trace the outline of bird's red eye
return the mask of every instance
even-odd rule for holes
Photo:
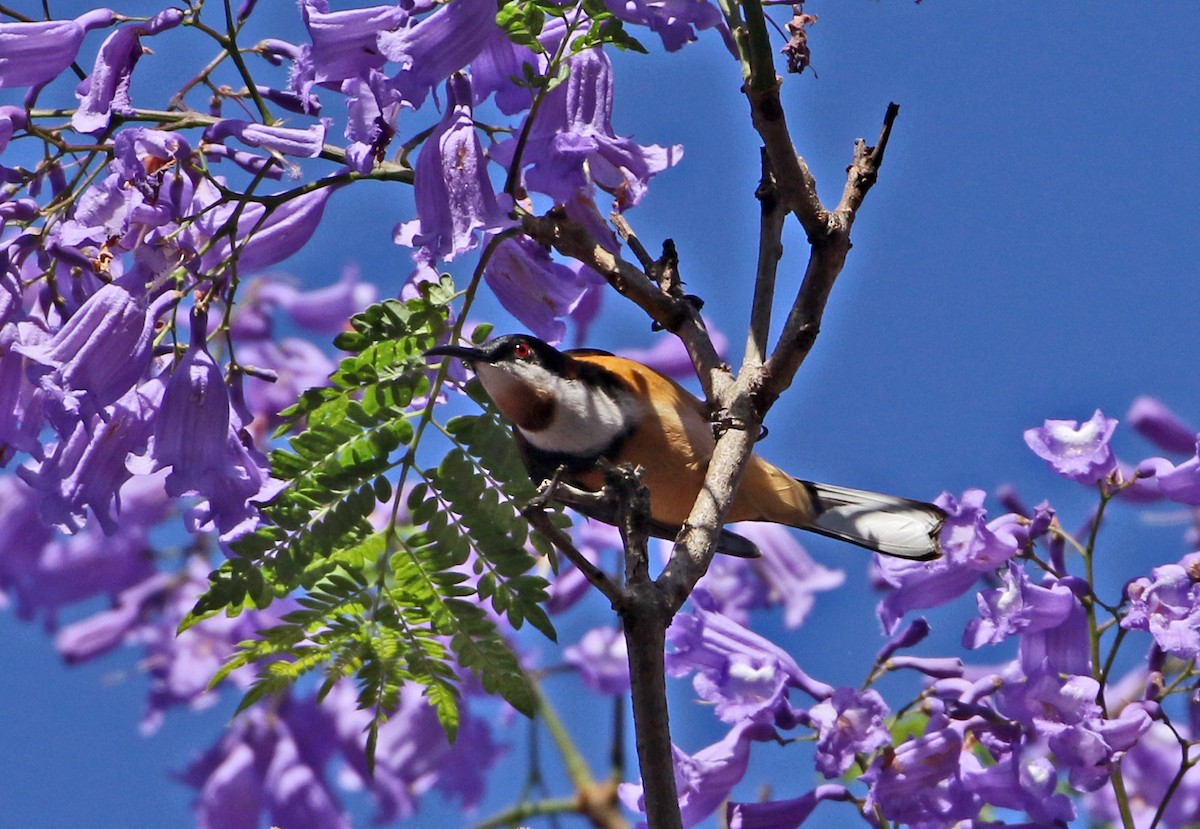
[[[529,345],[520,341],[519,343],[515,344],[513,348],[513,352],[514,356],[520,359],[527,359],[531,354],[531,349]]]

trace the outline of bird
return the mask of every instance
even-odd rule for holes
[[[650,534],[670,541],[677,537],[699,494],[717,440],[709,406],[673,380],[639,362],[596,349],[559,350],[531,334],[507,334],[475,346],[441,345],[425,351],[426,358],[457,358],[472,370],[498,410],[512,425],[521,458],[535,485],[554,479],[590,492],[603,489],[605,464],[631,464],[642,469],[641,480],[650,493]],[[831,537],[886,555],[924,561],[941,555],[938,536],[947,514],[932,503],[794,478],[755,453],[750,457],[725,521],[772,522]],[[715,545],[716,552],[754,558],[760,553],[752,541],[724,527]],[[610,524],[617,523],[615,508],[572,505],[586,516]]]

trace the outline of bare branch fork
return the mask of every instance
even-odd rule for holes
[[[663,257],[653,261],[622,216],[613,222],[639,262],[639,268],[606,248],[561,208],[522,218],[522,230],[536,240],[592,267],[616,290],[644,309],[656,325],[678,335],[690,354],[706,396],[721,423],[703,487],[665,567],[656,580],[649,577],[643,530],[649,507],[630,480],[637,472],[606,476],[605,491],[591,496],[617,500],[627,552],[626,584],[618,588],[603,573],[583,572],[610,600],[622,618],[629,654],[634,720],[648,826],[658,829],[682,829],[669,728],[664,665],[666,629],[710,563],[714,546],[767,411],[789,385],[816,341],[826,303],[851,246],[850,232],[859,207],[877,178],[899,106],[889,103],[876,145],[857,140],[841,197],[832,211],[821,203],[813,174],[792,145],[780,96],[762,9],[757,0],[744,0],[745,23],[731,18],[731,28],[743,52],[744,87],[754,125],[762,140],[762,175],[756,192],[761,208],[758,260],[745,358],[736,377],[718,356],[700,318],[699,303],[682,292],[673,245],[665,248]],[[812,247],[804,274],[773,351],[768,346],[783,231],[788,214],[796,216]]]

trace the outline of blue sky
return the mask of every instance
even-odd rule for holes
[[[1073,527],[1089,507],[1086,493],[1054,477],[1024,446],[1020,432],[1048,417],[1086,419],[1096,408],[1120,418],[1138,394],[1157,395],[1193,424],[1200,424],[1200,392],[1195,365],[1200,351],[1196,144],[1200,129],[1200,58],[1194,44],[1195,8],[1187,4],[911,3],[903,0],[810,2],[814,75],[786,78],[784,96],[794,140],[811,165],[826,201],[835,201],[855,137],[875,138],[888,101],[902,105],[883,171],[855,225],[853,251],[827,309],[820,338],[789,392],[771,412],[761,453],[799,476],[923,497],[1011,482],[1031,504],[1050,497]],[[167,776],[221,731],[229,706],[194,715],[177,711],[152,738],[137,734],[145,688],[131,652],[80,668],[63,668],[42,631],[0,614],[9,667],[0,680],[0,801],[11,826],[190,826],[189,792]],[[756,250],[758,149],[739,90],[739,70],[711,32],[675,56],[618,56],[615,126],[643,143],[684,143],[683,164],[661,175],[630,220],[651,251],[667,236],[679,246],[683,276],[740,356]],[[327,284],[352,260],[388,295],[411,270],[407,252],[390,244],[391,231],[410,195],[377,185],[336,194],[318,237],[285,268],[310,284]],[[879,637],[862,553],[834,542],[804,538],[814,557],[847,571],[846,587],[818,598],[814,615],[790,645],[806,671],[832,682],[859,682],[871,660]],[[1115,592],[1127,578],[1183,554],[1181,526],[1153,527],[1171,514],[1122,506],[1102,535],[1102,585]],[[609,348],[652,343],[642,314],[613,296],[587,345]],[[772,775],[778,797],[795,796],[811,787],[811,766],[792,767],[790,754],[772,749],[752,765],[750,784]],[[692,752],[720,734],[683,684],[675,695],[676,741]],[[974,601],[965,596],[951,612],[934,614],[935,633],[922,652],[941,654],[955,647]],[[793,225],[787,236],[780,303],[791,297],[806,258],[803,235]],[[466,821],[439,808],[436,794],[414,824],[456,826]],[[1126,430],[1115,439],[1118,453],[1131,462],[1154,452]],[[606,618],[602,601],[567,622],[563,637]],[[806,826],[833,826],[849,812],[825,805]],[[579,697],[564,702],[566,714],[581,722],[597,701]],[[497,781],[485,813],[521,782]],[[516,327],[493,305],[484,311],[502,331]],[[510,760],[518,767],[523,756],[518,729]],[[598,766],[604,746],[598,740],[590,749]]]

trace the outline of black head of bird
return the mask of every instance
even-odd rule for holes
[[[430,357],[451,357],[463,360],[513,427],[523,460],[535,484],[543,482],[560,470],[561,481],[595,492],[603,485],[602,461],[642,466],[642,480],[650,492],[652,533],[674,540],[698,496],[715,443],[708,407],[676,383],[641,363],[597,350],[560,351],[533,336],[518,334],[498,337],[477,347],[443,345],[425,352]],[[938,535],[946,514],[934,504],[793,478],[755,454],[747,465],[726,520],[778,523],[830,536],[888,555],[921,560],[939,556]],[[758,552],[750,540],[724,529],[716,549],[733,555],[752,556]],[[616,516],[582,509],[589,516],[612,524]]]

